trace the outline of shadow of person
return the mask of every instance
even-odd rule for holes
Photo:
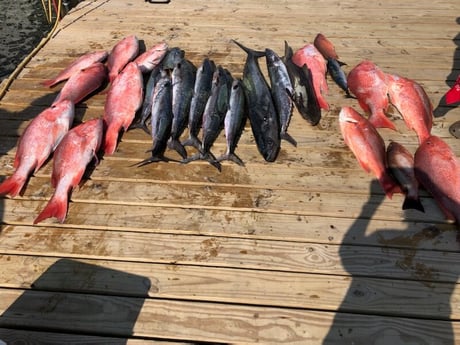
[[[76,343],[80,344],[87,343],[112,344],[117,345],[126,344],[126,339],[133,334],[134,326],[151,287],[151,281],[146,277],[114,269],[88,263],[66,259],[58,259],[32,284],[31,289],[26,291],[12,303],[0,317],[0,339],[8,344],[18,343],[67,344]],[[81,334],[91,334],[86,336]]]
[[[441,241],[441,231],[435,227],[422,228],[415,223],[407,222],[408,226],[406,230],[384,229],[369,229],[374,214],[385,198],[385,194],[375,194],[381,188],[377,180],[373,180],[370,185],[369,199],[363,206],[360,214],[347,231],[340,249],[340,256],[343,267],[350,275],[350,285],[336,313],[332,324],[324,340],[322,345],[370,345],[410,345],[414,344],[435,345],[455,345],[451,321],[451,311],[450,301],[458,277],[450,277],[448,282],[438,282],[437,270],[431,267],[432,261],[428,260],[431,251],[422,249],[430,242]]]
[[[434,117],[441,117],[447,114],[452,108],[447,105],[445,98],[445,94],[454,84],[456,80],[460,73],[460,31],[452,40],[456,46],[453,57],[452,63],[452,67],[450,72],[447,76],[445,81],[447,86],[445,90],[441,90],[443,95],[438,104],[434,110]],[[460,16],[456,20],[457,24],[460,25]]]

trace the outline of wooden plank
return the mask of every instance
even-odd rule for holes
[[[167,345],[188,345],[193,343],[185,342],[178,342],[169,340],[163,341],[155,340],[122,338],[95,336],[83,335],[67,333],[46,332],[40,331],[29,331],[14,329],[0,328],[0,339],[8,344],[37,344],[60,345],[64,344],[75,345],[101,345],[105,344],[120,345],[140,345],[144,344]]]
[[[0,321],[0,327],[16,327],[31,328],[50,327],[59,332],[64,332],[70,328],[75,332],[109,335],[165,338],[179,340],[255,343],[304,344],[310,342],[318,343],[325,338],[326,343],[345,339],[352,342],[373,337],[408,339],[419,342],[431,338],[430,344],[450,344],[451,340],[459,335],[458,323],[438,320],[414,319],[355,314],[345,315],[338,313],[336,319],[332,313],[306,310],[231,305],[150,299],[145,300],[114,296],[96,296],[98,295],[0,289],[0,310],[2,314]],[[341,334],[340,330],[347,330],[346,334]]]
[[[456,282],[460,273],[459,268],[451,263],[459,259],[459,252],[424,250],[416,248],[402,248],[343,245],[264,240],[258,239],[209,236],[200,235],[196,236],[188,235],[160,234],[153,232],[99,230],[95,229],[38,227],[16,226],[3,228],[0,250],[4,255],[41,255],[57,257],[97,259],[107,260],[170,264],[186,264],[191,265],[293,272],[299,272],[334,275],[346,275],[415,280],[446,282]]]
[[[347,277],[316,274],[277,272],[260,270],[239,270],[224,268],[177,265],[147,264],[136,262],[121,262],[94,260],[75,260],[28,256],[5,255],[0,257],[1,287],[102,295],[198,301],[211,301],[245,305],[301,308],[334,311],[339,309],[350,312],[367,314],[396,315],[428,318],[433,317],[449,319],[458,319],[460,284],[444,283],[381,279],[361,277]],[[25,267],[18,276],[14,267]]]
[[[277,191],[269,189],[257,190],[248,190],[244,188],[199,186],[195,189],[188,185],[180,185],[173,189],[166,185],[166,190],[162,197],[161,186],[152,186],[150,194],[143,184],[121,182],[116,190],[117,198],[101,183],[92,184],[86,195],[89,199],[77,192],[73,194],[66,223],[70,225],[84,221],[76,214],[86,214],[84,224],[98,226],[105,224],[110,227],[131,223],[131,227],[149,228],[152,220],[150,214],[155,214],[155,218],[164,218],[169,213],[185,219],[195,225],[204,214],[208,215],[211,223],[203,223],[203,227],[210,226],[220,228],[224,224],[243,224],[250,227],[260,221],[260,225],[272,229],[278,226],[281,231],[284,226],[295,224],[303,226],[299,219],[303,216],[312,217],[321,212],[323,219],[318,222],[326,226],[334,218],[363,216],[372,217],[377,220],[421,222],[439,224],[446,223],[445,217],[435,202],[430,198],[422,198],[426,213],[415,210],[402,210],[403,198],[399,195],[387,202],[384,195],[372,196],[367,200],[365,195],[353,195],[353,202],[350,202],[350,196],[342,193],[308,192]],[[33,193],[40,197],[41,201],[23,199],[15,201],[5,198],[3,216],[4,223],[26,222],[30,224],[30,217],[43,208],[54,191],[41,189]],[[132,199],[123,198],[123,193],[135,192]],[[100,220],[101,214],[109,214],[109,219]],[[109,200],[99,200],[100,195],[104,198],[110,197]],[[98,205],[98,210],[94,211],[94,204]],[[111,182],[111,186],[116,187],[117,183]],[[149,193],[154,200],[149,200]]]
[[[284,144],[278,160],[270,165],[259,156],[248,124],[237,150],[247,164],[244,168],[225,162],[221,174],[205,161],[187,165],[157,164],[135,170],[131,165],[146,157],[145,150],[152,144],[149,136],[139,130],[123,134],[118,152],[102,161],[85,184],[73,193],[68,217],[63,225],[50,220],[35,227],[30,224],[53,192],[49,181],[52,160],[31,179],[23,197],[0,199],[0,325],[9,332],[25,329],[18,339],[45,339],[50,333],[56,343],[82,343],[116,338],[122,341],[172,340],[180,342],[354,344],[395,345],[413,343],[453,345],[459,334],[458,246],[456,227],[445,220],[432,199],[422,191],[426,214],[401,210],[402,195],[384,200],[380,186],[361,169],[344,143],[338,129],[337,115],[344,104],[360,109],[355,99],[347,99],[329,77],[331,111],[325,112],[319,127],[305,126],[296,112],[289,131],[299,142],[297,149]],[[432,134],[442,136],[457,153],[460,145],[448,132],[448,127],[460,117],[460,107],[438,104],[458,73],[458,25],[454,0],[369,2],[364,0],[327,0],[316,3],[245,0],[204,2],[188,1],[158,5],[117,0],[84,1],[61,21],[59,30],[14,82],[0,104],[0,175],[10,176],[18,137],[30,119],[50,104],[61,86],[49,90],[38,84],[56,73],[84,51],[110,48],[124,36],[134,33],[148,45],[163,39],[186,50],[188,58],[197,64],[208,55],[240,77],[246,55],[228,40],[234,38],[253,48],[271,47],[282,53],[285,39],[296,49],[323,31],[335,44],[347,72],[362,59],[371,59],[387,72],[406,76],[421,82],[437,110]],[[102,115],[105,97],[99,93],[77,106],[77,122]],[[392,111],[399,132],[381,131],[385,141],[398,140],[415,152],[418,144],[414,135],[406,129],[399,115]],[[226,148],[223,134],[212,149],[219,154]]]

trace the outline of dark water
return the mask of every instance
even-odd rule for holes
[[[6,78],[16,67],[39,43],[47,34],[53,26],[47,23],[41,0],[0,0],[0,81]]]

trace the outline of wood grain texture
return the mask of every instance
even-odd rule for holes
[[[258,151],[248,122],[236,150],[246,164],[244,168],[224,161],[221,173],[206,162],[160,163],[138,168],[132,166],[147,156],[153,140],[140,129],[123,133],[115,155],[103,158],[81,185],[72,192],[68,215],[63,225],[51,219],[35,226],[31,224],[54,192],[50,180],[53,158],[30,178],[22,196],[0,198],[0,339],[12,344],[106,344],[190,343],[205,342],[241,344],[453,345],[460,341],[459,243],[457,226],[448,221],[427,191],[420,191],[425,213],[401,209],[403,194],[386,198],[374,177],[361,169],[351,151],[345,146],[338,125],[338,114],[342,106],[350,106],[365,115],[355,99],[349,98],[327,75],[329,111],[323,111],[319,126],[312,127],[294,110],[289,132],[299,142],[296,148],[283,141],[279,156],[274,163],[265,162]],[[30,121],[51,104],[64,83],[49,89],[39,83],[52,77],[83,53],[103,49],[109,51],[121,38],[134,33],[147,48],[161,40],[184,49],[187,58],[198,66],[206,56],[230,70],[235,77],[242,77],[246,54],[230,41],[234,39],[257,50],[268,47],[283,55],[285,39],[295,50],[312,40],[320,31],[333,42],[347,73],[362,60],[370,59],[385,71],[414,79],[423,86],[435,110],[432,133],[446,141],[456,153],[460,153],[460,142],[449,134],[449,126],[460,118],[460,107],[444,105],[442,98],[460,72],[458,5],[456,0],[420,0],[373,2],[362,0],[287,1],[221,0],[209,2],[172,0],[167,6],[140,1],[106,0],[85,0],[64,17],[52,39],[28,63],[0,101],[0,181],[12,174],[18,139]],[[418,146],[416,135],[408,129],[396,109],[391,107],[388,115],[398,130],[379,130],[385,142],[398,141],[414,153]],[[98,91],[76,106],[76,123],[103,116],[106,95]],[[222,132],[211,149],[217,155],[225,151],[225,137]],[[266,64],[260,59],[261,70],[267,76]],[[167,154],[176,159],[178,155],[168,149]]]

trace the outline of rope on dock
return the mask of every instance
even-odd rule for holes
[[[53,27],[46,37],[42,39],[40,43],[33,49],[31,53],[27,55],[9,76],[8,78],[4,80],[0,86],[0,100],[4,97],[9,87],[23,69],[26,64],[30,62],[30,61],[38,52],[50,39],[56,30],[58,26],[60,18],[61,18],[60,14],[61,12],[62,0],[57,0],[53,0],[53,6],[55,9],[55,21]],[[48,7],[49,11],[47,13],[46,6],[44,0],[42,2],[48,20],[48,16],[52,17],[51,12],[51,3],[52,2],[48,1],[49,6]]]

